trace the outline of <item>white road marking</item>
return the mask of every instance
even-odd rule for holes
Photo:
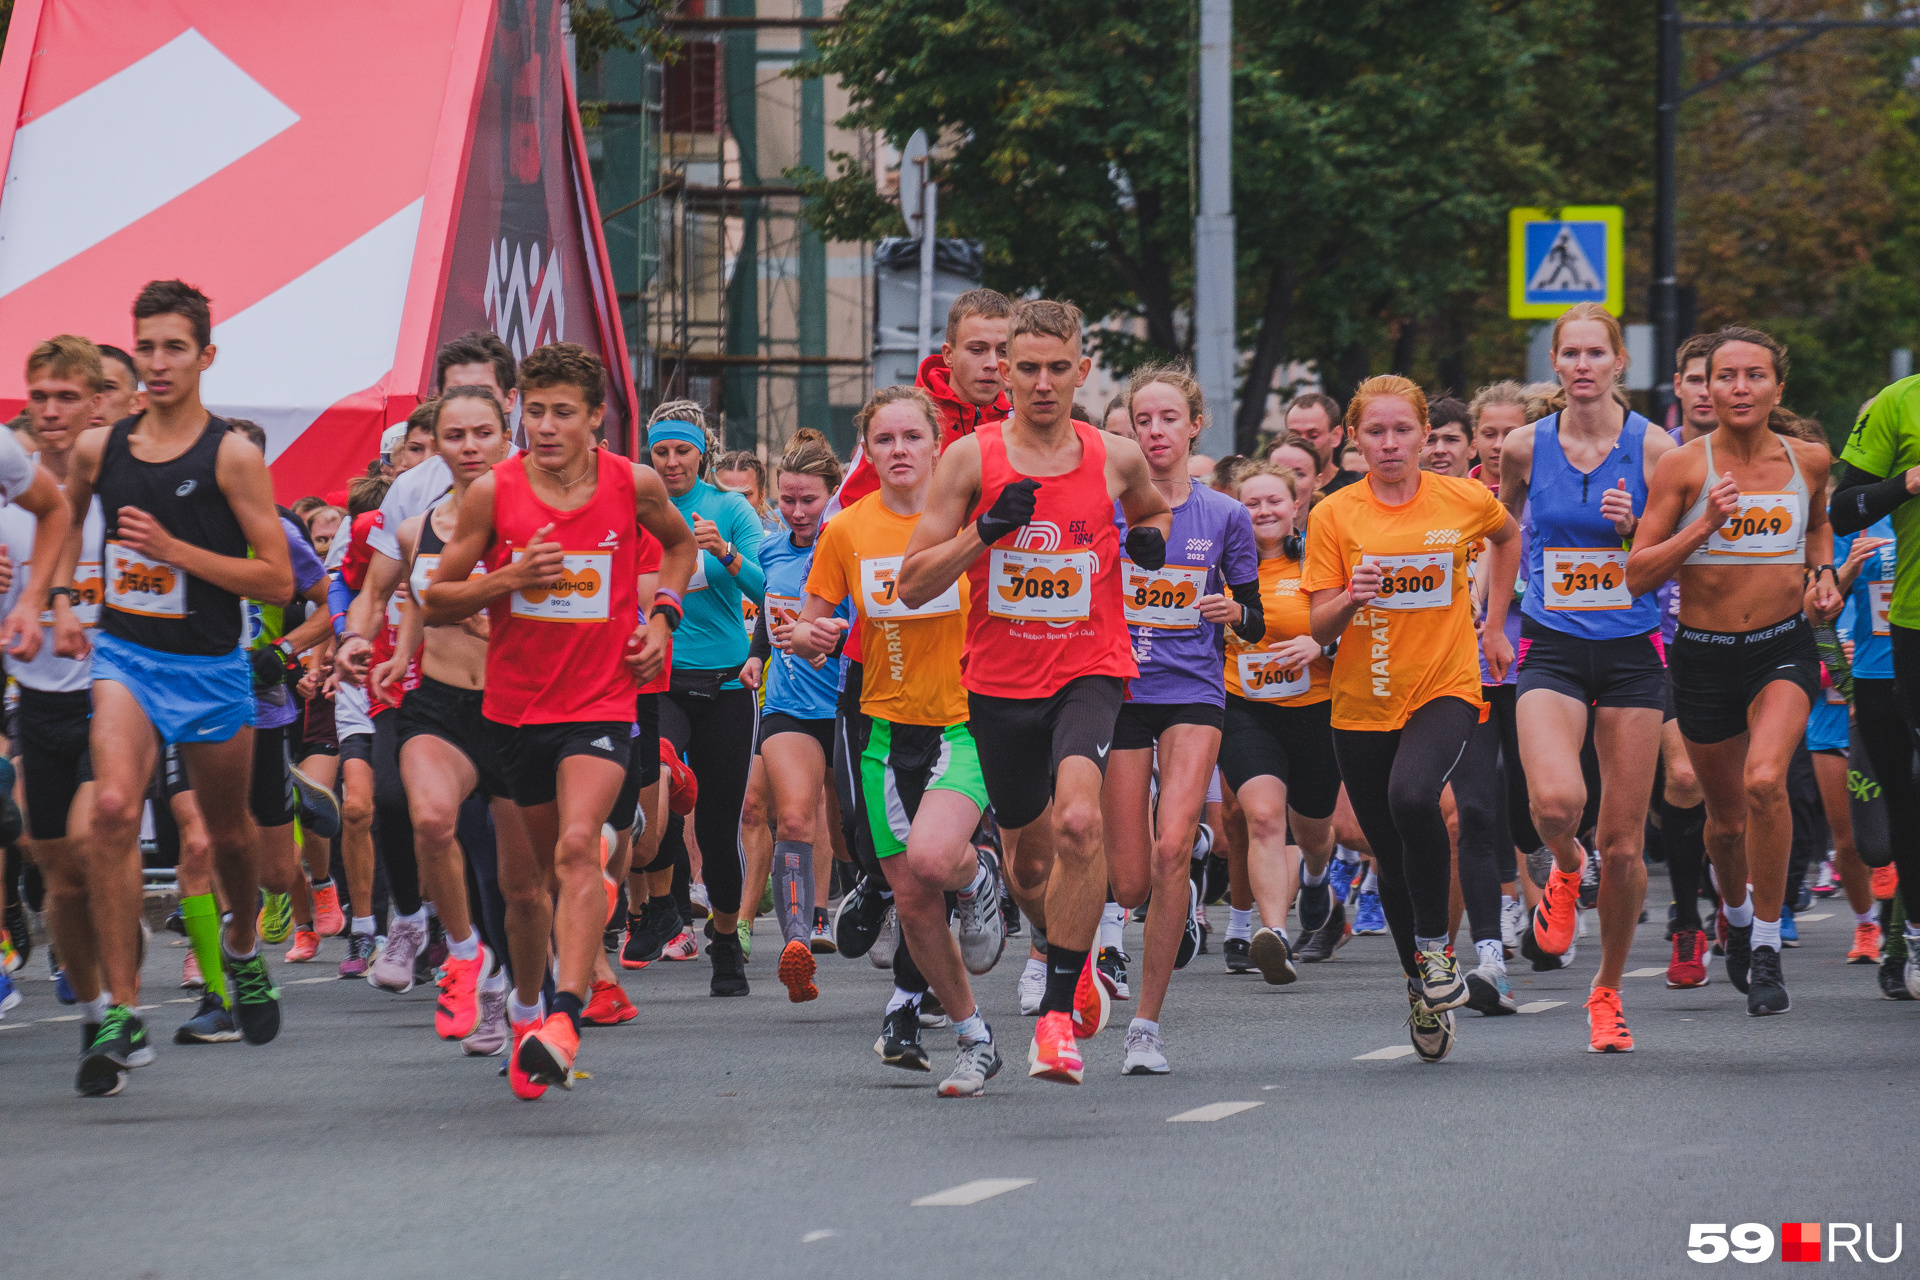
[[[13,1022],[0,1022],[0,1031],[7,1031],[19,1029],[23,1029],[30,1024]]]
[[[1834,912],[1820,912],[1795,916],[1796,922],[1800,923],[1821,921],[1833,918]]]
[[[1525,1014],[1540,1013],[1565,1005],[1566,1001],[1555,1001],[1539,1000],[1517,1006],[1517,1012]]]
[[[1623,976],[1633,978],[1664,976],[1667,971],[1664,967],[1650,966],[1625,972]]]
[[[47,1023],[63,1023],[81,1020],[84,1015],[78,1014],[66,1015],[48,1017],[37,1020],[40,1022]]]
[[[801,1243],[808,1244],[840,1235],[837,1230],[829,1229],[821,1229],[808,1232],[801,1239]]]
[[[993,1197],[1034,1184],[1035,1178],[1000,1178],[978,1180],[967,1183],[911,1201],[912,1207],[955,1207],[972,1205]]]
[[[186,997],[184,998],[174,999],[163,1002],[169,1004],[198,1004],[198,998],[192,997]]]
[[[1265,1104],[1252,1101],[1235,1101],[1210,1104],[1183,1112],[1169,1118],[1167,1122],[1208,1122],[1217,1121]]]
[[[1416,1051],[1410,1044],[1401,1044],[1392,1046],[1356,1056],[1353,1060],[1358,1061],[1381,1061],[1392,1060],[1411,1055]]]

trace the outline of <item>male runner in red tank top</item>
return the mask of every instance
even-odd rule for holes
[[[1138,674],[1123,613],[1115,501],[1127,519],[1127,558],[1148,569],[1163,565],[1171,516],[1138,446],[1071,420],[1072,397],[1091,369],[1081,350],[1081,313],[1070,304],[1035,300],[1016,307],[1002,373],[1010,389],[1014,417],[951,444],[938,465],[930,497],[903,564],[898,596],[912,608],[938,596],[966,572],[972,591],[962,675],[987,791],[1008,848],[1013,893],[1047,941],[1048,976],[1030,1056],[1030,1075],[1079,1084],[1084,1066],[1074,1039],[1091,1037],[1105,1022],[1109,996],[1087,961],[1107,889],[1100,800],[1106,760],[1126,681]]]
[[[501,769],[526,827],[527,843],[501,841],[500,874],[516,988],[508,1000],[512,1039],[509,1078],[516,1097],[537,1098],[551,1085],[570,1088],[579,1024],[608,913],[600,860],[601,832],[626,776],[636,687],[658,675],[694,562],[694,538],[652,470],[596,446],[604,412],[604,371],[599,359],[576,344],[556,343],[529,353],[518,370],[528,450],[473,482],[424,597],[427,625],[447,625],[488,609],[490,627],[483,715],[497,735]],[[643,529],[662,546],[659,587],[642,624],[636,590]],[[545,1011],[540,996],[550,936],[559,963],[554,1011]],[[468,576],[484,557],[487,573]],[[557,880],[557,904],[546,887]]]

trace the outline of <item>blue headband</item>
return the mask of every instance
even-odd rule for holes
[[[707,450],[708,444],[706,433],[694,424],[681,420],[662,420],[651,425],[648,429],[649,447],[663,440],[679,440],[692,444],[704,454]]]

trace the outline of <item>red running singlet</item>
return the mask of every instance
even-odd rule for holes
[[[1099,432],[1076,420],[1073,424],[1083,450],[1082,463],[1071,473],[1040,477],[1032,521],[991,547],[968,568],[971,590],[962,682],[966,690],[988,696],[1028,699],[1046,698],[1080,676],[1105,675],[1131,679],[1138,675],[1123,611],[1119,547],[1105,475],[1106,450]],[[975,433],[981,457],[981,498],[970,519],[989,509],[1005,486],[1022,478],[1007,459],[1003,422],[981,425]]]
[[[483,712],[488,719],[509,726],[597,721],[632,722],[636,690],[624,658],[637,623],[636,587],[642,548],[631,461],[597,448],[598,479],[593,499],[577,510],[560,512],[536,497],[526,476],[526,454],[495,467],[494,544],[485,557],[489,573],[498,572],[519,557],[536,532],[551,522],[550,537],[564,548],[564,572],[555,586],[502,596],[490,606],[490,631]]]

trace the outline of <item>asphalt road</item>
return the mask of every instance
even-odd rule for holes
[[[432,989],[395,997],[329,978],[343,945],[330,939],[315,965],[281,967],[286,1029],[272,1046],[173,1047],[170,1033],[194,1006],[174,985],[182,953],[165,934],[148,959],[148,1021],[161,1055],[115,1100],[79,1100],[71,1090],[79,1035],[35,955],[20,987],[28,998],[0,1027],[0,1274],[16,1280],[370,1274],[385,1277],[913,1276],[1193,1276],[1625,1277],[1701,1273],[1685,1256],[1690,1223],[1873,1222],[1881,1253],[1904,1221],[1904,1254],[1874,1275],[1920,1275],[1920,1214],[1907,1135],[1920,1109],[1920,1005],[1881,1001],[1870,968],[1843,965],[1850,929],[1844,905],[1821,903],[1785,962],[1793,1012],[1753,1021],[1717,964],[1710,988],[1670,993],[1658,975],[1629,978],[1625,1007],[1639,1047],[1631,1056],[1589,1055],[1581,1006],[1596,957],[1542,976],[1515,961],[1516,996],[1540,1011],[1496,1020],[1465,1014],[1456,1051],[1441,1065],[1360,1056],[1406,1043],[1404,995],[1387,938],[1361,938],[1287,988],[1225,973],[1216,948],[1177,976],[1164,1027],[1174,1074],[1158,1079],[1119,1075],[1124,1018],[1088,1045],[1088,1082],[1076,1089],[1024,1077],[1028,1024],[1016,1013],[1017,952],[977,985],[1009,1062],[983,1101],[939,1101],[931,1090],[950,1059],[950,1032],[930,1031],[934,1076],[884,1068],[871,1050],[889,980],[866,962],[824,958],[820,1001],[792,1006],[771,973],[773,924],[762,920],[749,1000],[711,1000],[705,960],[626,975],[639,1020],[586,1034],[576,1088],[534,1104],[513,1101],[495,1060],[464,1059],[432,1035]],[[967,1205],[914,1206],[915,1199],[991,1179],[1031,1181]],[[1664,967],[1659,928],[1643,927],[1634,966]],[[1213,1104],[1247,1104],[1223,1119],[1168,1122]]]

